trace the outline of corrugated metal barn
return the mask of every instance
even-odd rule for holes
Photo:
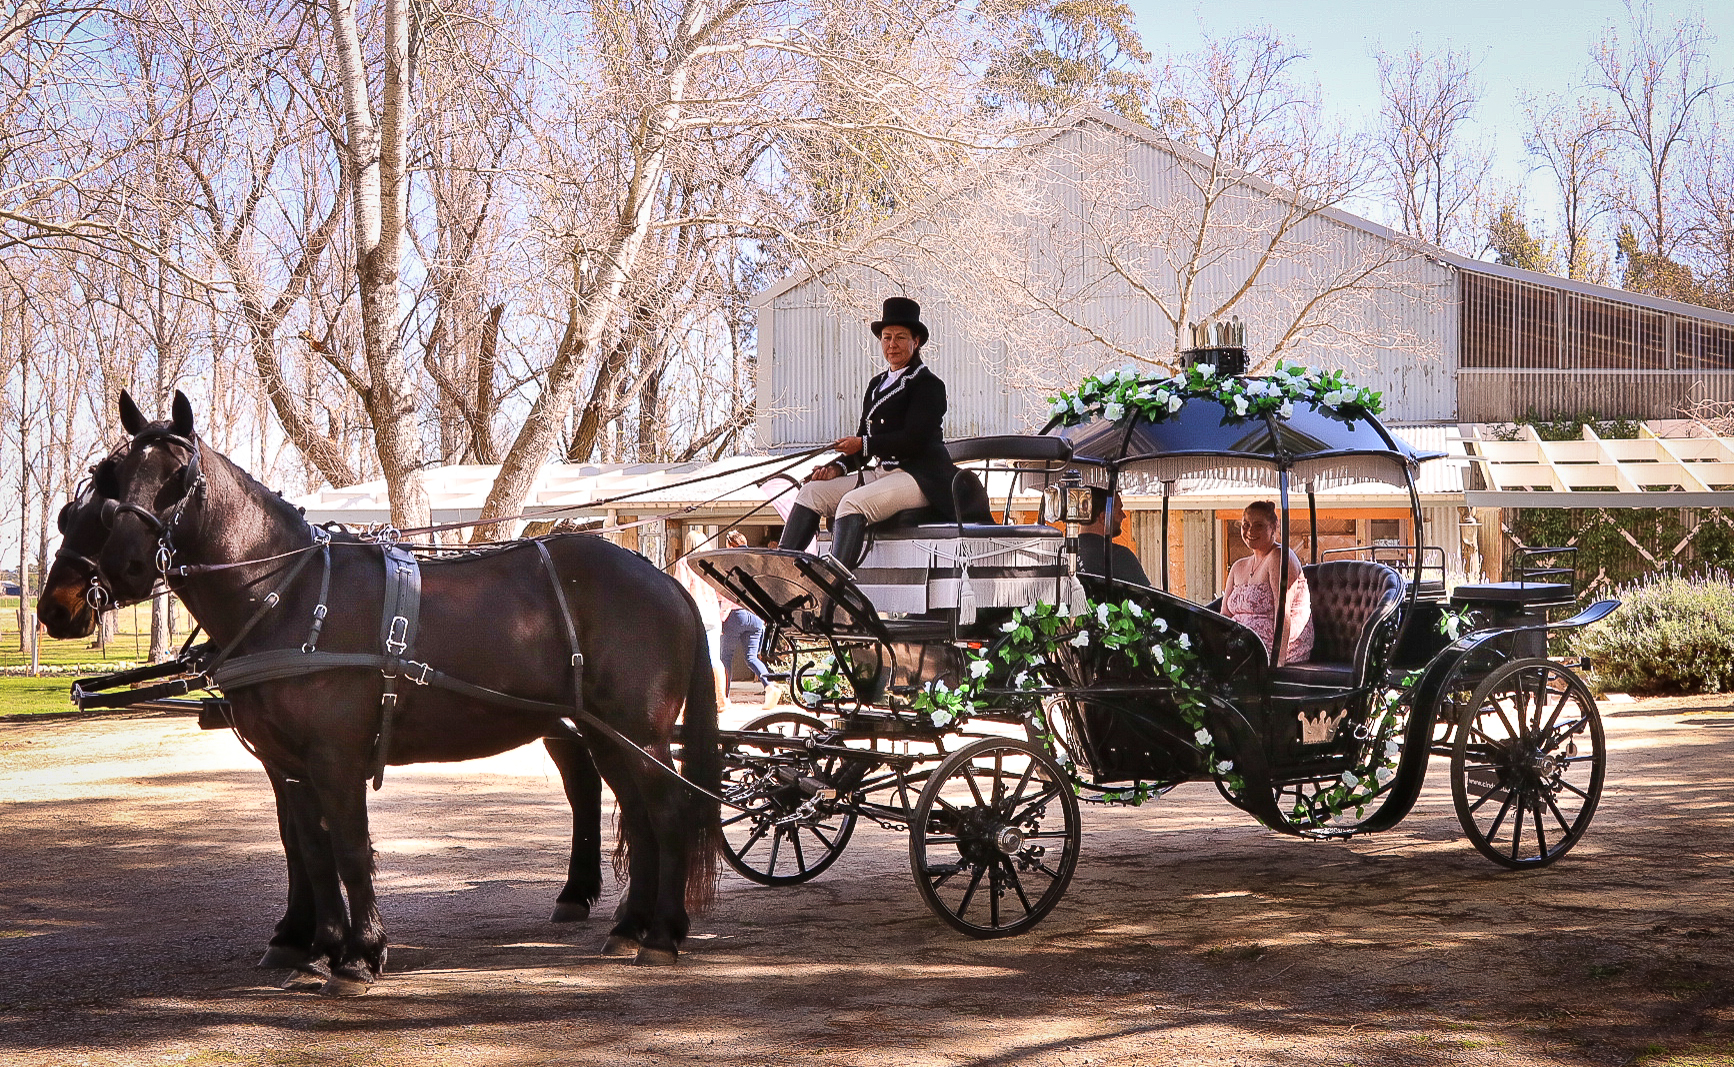
[[[863,382],[878,368],[878,352],[866,327],[885,295],[910,295],[921,301],[934,337],[923,354],[949,386],[949,436],[1039,429],[1049,394],[1099,370],[1169,359],[1183,326],[1221,308],[1243,320],[1252,358],[1272,352],[1313,367],[1346,369],[1355,381],[1382,391],[1391,422],[1437,424],[1504,421],[1594,409],[1601,417],[1669,418],[1698,398],[1734,400],[1734,315],[1472,260],[1412,241],[1386,228],[1239,174],[1220,181],[1210,160],[1149,130],[1091,110],[1067,126],[1010,154],[925,210],[900,218],[846,263],[792,277],[758,297],[759,445],[771,449],[819,443],[852,429]],[[1201,263],[1184,256],[1188,225],[1208,232]]]

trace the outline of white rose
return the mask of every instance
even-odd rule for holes
[[[1070,402],[1070,408],[1073,413],[1081,415],[1086,412],[1086,406],[1081,398],[1073,397]]]
[[[1284,401],[1279,410],[1279,414],[1285,419],[1293,417],[1294,407],[1292,401]]]
[[[969,671],[970,675],[975,678],[981,678],[986,676],[991,670],[991,665],[986,659],[977,659],[970,664]]]
[[[1248,410],[1248,404],[1245,397],[1237,395],[1233,399],[1233,406],[1237,415],[1245,415]]]
[[[1393,739],[1386,742],[1384,746],[1384,753],[1387,758],[1395,757],[1400,753],[1402,746],[1400,742]]]
[[[1355,787],[1359,781],[1353,772],[1344,772],[1341,776],[1340,781],[1343,786],[1351,788]]]
[[[1057,416],[1065,414],[1069,409],[1069,405],[1065,397],[1054,400],[1050,406],[1050,416]]]
[[[1138,603],[1134,602],[1128,602],[1127,609],[1132,617],[1141,619],[1144,615],[1144,611]]]
[[[1072,646],[1080,648],[1086,647],[1089,643],[1089,635],[1088,631],[1079,631],[1070,642]]]
[[[1151,652],[1155,662],[1160,665],[1166,662],[1165,650],[1160,646],[1152,646]]]
[[[1183,405],[1183,399],[1177,396],[1171,396],[1167,402],[1170,413],[1177,412]]]
[[[1070,618],[1070,605],[1065,601],[1061,601],[1057,604],[1056,613],[1057,618]]]
[[[949,688],[943,680],[938,680],[933,683],[934,692],[942,694],[949,692]]]
[[[1107,625],[1110,612],[1110,606],[1106,603],[1102,603],[1097,605],[1095,612],[1096,617],[1099,625]]]
[[[1028,671],[1021,671],[1014,677],[1014,688],[1021,689],[1025,687],[1029,680]]]
[[[1025,605],[1019,609],[1022,615],[1027,617],[1035,614],[1036,609],[1034,605]]]
[[[1003,623],[1000,628],[1001,632],[1006,633],[1010,633],[1017,629],[1018,623],[1014,618]]]
[[[1378,785],[1382,786],[1393,778],[1395,772],[1389,768],[1379,768],[1375,774],[1375,779]]]
[[[1200,727],[1195,733],[1195,740],[1201,745],[1208,746],[1213,743],[1212,737],[1208,730]]]
[[[1178,643],[1182,649],[1190,649],[1191,647],[1190,635],[1182,633],[1178,639]]]
[[[1151,625],[1158,632],[1165,632],[1170,628],[1165,619],[1159,618],[1153,618]]]
[[[1119,421],[1124,415],[1124,406],[1118,402],[1110,402],[1104,405],[1103,416],[1110,421]]]
[[[929,717],[932,723],[936,726],[944,726],[953,721],[953,715],[948,711],[940,709],[935,709],[930,713]]]
[[[1216,366],[1209,364],[1197,364],[1196,368],[1201,377],[1208,378],[1213,377],[1216,372]]]
[[[1215,767],[1216,774],[1225,774],[1233,770],[1234,766],[1233,762],[1224,760],[1217,763]]]

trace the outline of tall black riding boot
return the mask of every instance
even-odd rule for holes
[[[867,523],[866,516],[856,513],[833,518],[831,557],[851,571],[859,564],[864,553]]]
[[[816,512],[805,506],[797,504],[792,506],[790,513],[786,520],[778,545],[780,549],[804,551],[812,541],[818,530],[820,517]]]

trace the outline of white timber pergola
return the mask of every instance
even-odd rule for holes
[[[1734,508],[1734,440],[1695,420],[1657,420],[1641,422],[1637,439],[1605,439],[1586,425],[1579,440],[1543,441],[1530,426],[1518,426],[1516,440],[1494,438],[1490,427],[1475,427],[1468,441],[1470,460],[1478,465],[1487,488],[1466,490],[1466,503],[1472,507],[1529,508]]]

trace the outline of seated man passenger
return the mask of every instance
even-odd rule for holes
[[[1107,508],[1110,497],[1105,489],[1091,487],[1094,522],[1082,528],[1079,539],[1079,568],[1081,572],[1106,577],[1110,576],[1108,565],[1111,553],[1112,579],[1147,586],[1151,585],[1135,554],[1128,547],[1114,542],[1122,530],[1124,511],[1122,501],[1117,495],[1112,498],[1112,509]]]
[[[902,510],[932,506],[948,521],[955,521],[951,484],[957,470],[945,447],[942,427],[947,404],[944,382],[923,363],[919,352],[929,336],[916,301],[895,296],[884,301],[882,319],[870,324],[888,368],[868,382],[856,435],[838,439],[832,446],[842,457],[813,469],[796,497],[778,547],[804,551],[817,532],[820,516],[833,516],[832,558],[851,569],[860,563],[868,524],[885,521]],[[878,469],[866,469],[876,459]]]
[[[1222,612],[1258,634],[1268,654],[1274,642],[1277,593],[1283,553],[1287,558],[1287,606],[1285,610],[1283,653],[1277,665],[1306,661],[1311,655],[1314,637],[1308,590],[1298,556],[1276,540],[1278,521],[1276,506],[1270,501],[1256,501],[1244,510],[1241,529],[1242,539],[1253,554],[1239,560],[1231,567],[1222,601]]]

